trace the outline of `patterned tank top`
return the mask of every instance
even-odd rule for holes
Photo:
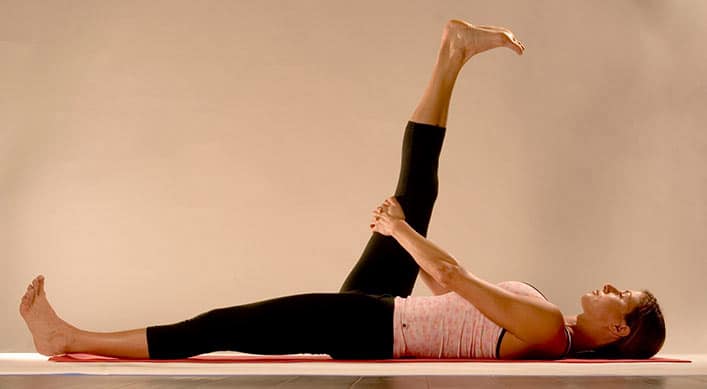
[[[394,358],[450,358],[497,359],[502,337],[506,330],[499,326],[481,313],[473,304],[454,292],[450,292],[442,295],[432,296],[424,296],[394,297]],[[545,298],[538,290],[529,284],[516,281],[506,281],[496,284],[500,287],[514,293]],[[565,354],[569,351],[571,341],[569,332],[565,326],[565,332],[568,338],[568,344]]]

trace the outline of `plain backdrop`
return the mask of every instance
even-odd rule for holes
[[[705,44],[707,3],[699,0],[557,1],[56,1],[0,0],[0,352],[33,352],[32,339],[17,310],[21,296],[32,277],[45,274],[49,299],[61,317],[84,330],[113,331],[183,320],[213,308],[247,303],[295,293],[337,291],[368,241],[371,210],[395,191],[403,130],[429,78],[445,21],[452,18],[511,28],[528,49],[522,57],[502,48],[480,54],[465,65],[455,88],[440,165],[440,189],[428,237],[452,254],[470,271],[490,281],[517,280],[531,282],[568,315],[580,312],[579,296],[610,281],[620,288],[651,290],[658,298],[667,322],[666,353],[701,352],[707,348],[707,301],[704,284],[707,273],[707,57]],[[413,295],[429,295],[419,279]]]

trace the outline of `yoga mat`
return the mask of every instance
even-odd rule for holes
[[[487,359],[434,359],[412,358],[372,360],[351,360],[333,359],[326,355],[206,355],[196,356],[184,359],[166,360],[136,359],[116,358],[90,354],[75,353],[49,357],[49,361],[58,362],[112,362],[116,363],[131,362],[170,363],[174,362],[185,363],[282,363],[305,362],[343,362],[350,363],[354,362],[365,363],[400,363],[423,362],[458,362],[509,363],[547,362],[556,363],[636,363],[657,362],[690,363],[690,360],[655,357],[648,359],[575,359],[569,358],[557,360],[509,360]]]

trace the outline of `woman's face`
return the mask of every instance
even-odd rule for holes
[[[602,288],[584,294],[581,298],[581,304],[584,315],[588,319],[602,323],[616,324],[625,323],[624,316],[630,312],[639,305],[644,293],[640,291],[626,289],[621,291],[611,284],[605,284]]]

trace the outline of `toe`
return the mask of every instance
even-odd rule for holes
[[[512,35],[508,34],[504,34],[506,46],[510,47],[520,55],[523,53],[524,48],[520,42],[519,40]]]
[[[29,285],[27,291],[23,297],[23,299],[25,299],[28,305],[31,306],[34,300],[35,294],[35,293],[31,285]]]
[[[505,39],[504,42],[503,46],[504,46],[517,52],[518,51],[518,47],[515,44],[515,43],[507,39]]]
[[[42,295],[45,293],[45,280],[43,276],[41,274],[38,278],[38,292],[41,296]]]
[[[24,296],[20,303],[19,309],[20,313],[23,317],[26,315],[28,308],[28,304]]]

